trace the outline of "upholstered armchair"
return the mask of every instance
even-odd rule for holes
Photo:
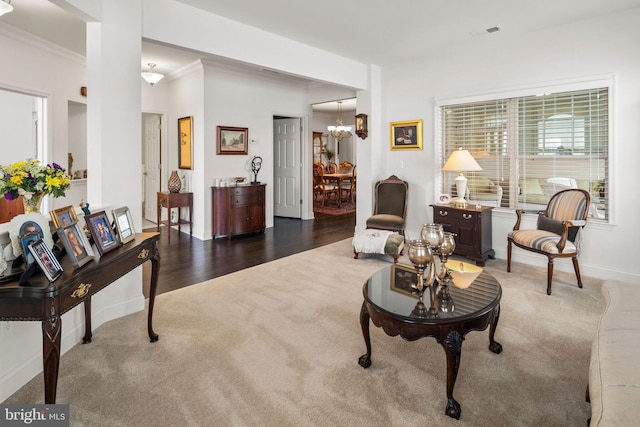
[[[512,244],[520,248],[547,256],[548,260],[547,285],[547,294],[551,295],[552,289],[554,258],[571,258],[572,260],[579,288],[583,288],[579,268],[578,259],[582,228],[586,225],[590,203],[590,196],[587,191],[580,189],[566,189],[553,194],[544,212],[538,212],[537,229],[525,230],[520,230],[521,220],[526,212],[522,210],[516,210],[517,220],[513,230],[508,235],[507,271],[511,272]]]
[[[397,176],[393,175],[388,178],[377,182],[374,189],[374,206],[373,215],[366,220],[366,229],[377,229],[390,230],[398,233],[404,235],[407,207],[408,183],[400,179]]]
[[[474,202],[478,202],[483,205],[500,207],[503,194],[503,188],[486,177],[472,177],[467,179],[468,200]]]

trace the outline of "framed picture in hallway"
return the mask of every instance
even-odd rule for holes
[[[192,136],[193,124],[193,116],[178,118],[179,146],[179,169],[193,169],[193,140]]]
[[[390,123],[390,142],[391,150],[422,150],[423,146],[422,124],[422,120],[413,120],[415,121],[393,122]]]
[[[248,128],[221,126],[217,126],[217,154],[248,154]]]

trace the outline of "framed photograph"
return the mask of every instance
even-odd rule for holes
[[[59,278],[63,271],[62,267],[47,245],[42,239],[35,240],[29,244],[29,249],[35,260],[46,276],[49,281],[52,282]]]
[[[29,235],[35,233],[50,247],[54,246],[51,230],[48,219],[40,213],[29,213],[25,214],[20,214],[10,220],[9,227],[9,236],[11,241],[13,253],[15,257],[25,253],[22,242],[22,236]]]
[[[248,128],[235,127],[217,126],[217,154],[248,154]]]
[[[419,297],[419,292],[411,286],[417,284],[417,275],[415,267],[403,264],[393,264],[391,270],[391,277],[390,279],[391,289],[396,292],[418,299]]]
[[[22,245],[22,252],[25,256],[23,257],[27,265],[31,265],[35,260],[29,249],[29,244],[38,240],[42,238],[39,233],[33,232],[20,236],[21,241]]]
[[[450,194],[441,194],[438,199],[438,203],[441,204],[450,204],[451,200],[451,198]]]
[[[128,207],[124,207],[113,210],[113,214],[114,220],[116,227],[117,232],[120,238],[121,243],[123,244],[135,239],[135,233],[130,211]]]
[[[86,216],[85,217],[86,224],[95,243],[98,252],[102,255],[116,248],[120,245],[112,229],[109,221],[106,215],[105,211],[100,211]]]
[[[77,222],[76,222],[60,227],[57,231],[58,235],[64,246],[69,257],[70,258],[75,269],[80,267],[93,259],[93,251],[86,236]]]
[[[193,169],[193,120],[192,116],[177,119],[178,120],[179,162],[179,169]]]
[[[391,122],[390,127],[390,142],[391,150],[422,150],[423,143],[422,120],[413,120],[415,121]]]
[[[56,228],[59,228],[77,221],[77,217],[73,206],[67,206],[62,208],[50,211],[50,216],[53,223]]]

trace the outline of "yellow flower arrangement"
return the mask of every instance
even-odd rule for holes
[[[27,201],[33,198],[39,199],[44,195],[50,194],[54,197],[63,197],[66,191],[70,186],[71,178],[61,166],[55,163],[51,165],[41,166],[39,160],[30,159],[21,161],[6,166],[0,166],[0,196],[8,200],[13,200],[21,196]]]

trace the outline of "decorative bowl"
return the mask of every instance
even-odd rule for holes
[[[451,272],[453,283],[456,287],[464,289],[469,287],[482,271],[482,268],[470,263],[454,260],[448,260],[445,265]]]

